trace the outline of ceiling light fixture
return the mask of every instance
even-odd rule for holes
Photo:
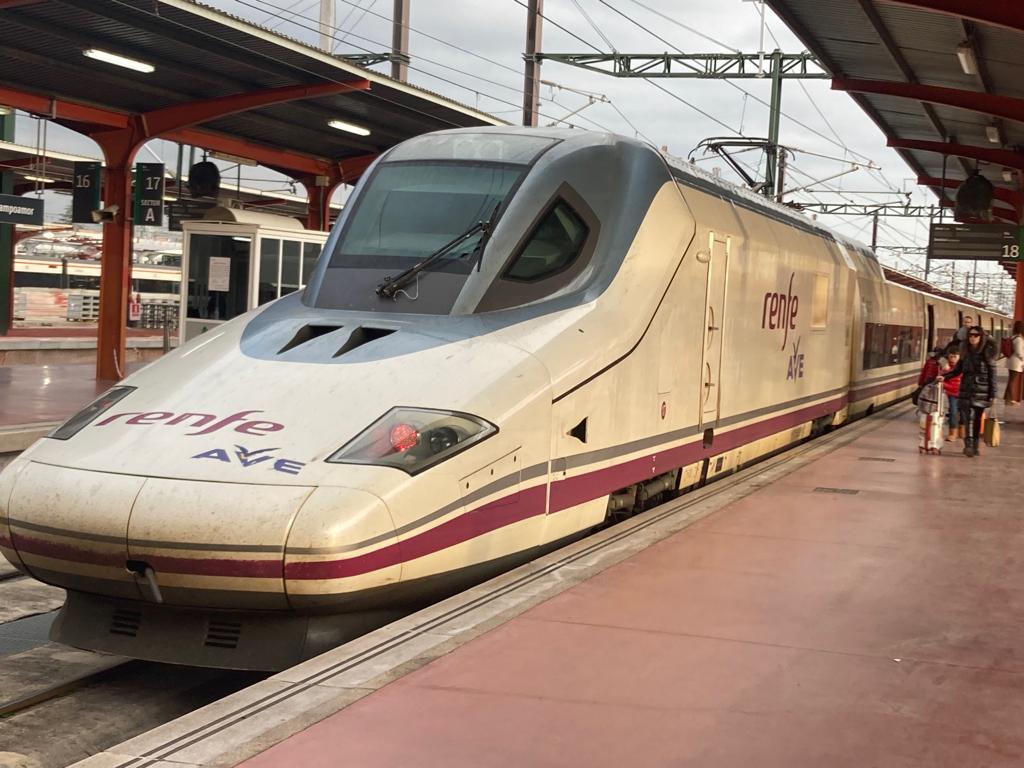
[[[1005,182],[1009,183],[1014,180],[1014,171],[1005,167],[1002,171],[1002,177]]]
[[[978,75],[978,63],[974,49],[970,39],[958,45],[956,52],[960,64],[963,71],[966,75]]]
[[[45,183],[54,183],[55,179],[40,176],[28,175],[24,175],[25,180],[34,182]]]
[[[89,58],[136,71],[144,73],[151,73],[155,70],[154,66],[148,63],[126,57],[99,49],[90,48],[83,51],[83,55]]]
[[[994,123],[986,126],[985,131],[987,138],[991,143],[998,144],[1003,144],[1000,126]]]
[[[329,127],[361,136],[369,136],[371,132],[366,128],[339,120],[332,120],[328,122]]]

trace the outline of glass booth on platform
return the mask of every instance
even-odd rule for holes
[[[180,343],[185,342],[251,309],[304,287],[329,233],[305,229],[296,219],[248,210],[217,207],[207,211],[203,219],[184,221],[180,318]]]

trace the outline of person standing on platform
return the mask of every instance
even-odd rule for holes
[[[960,385],[962,375],[949,376],[948,372],[958,364],[960,358],[959,351],[954,349],[945,358],[946,364],[940,368],[943,379],[943,387],[948,399],[949,430],[946,440],[951,441],[964,436],[964,429],[960,420],[958,404]]]
[[[1014,322],[1011,341],[1012,353],[1005,359],[1009,377],[1004,396],[1007,406],[1019,406],[1022,398],[1022,389],[1024,389],[1024,321],[1018,320]]]
[[[997,351],[996,346],[991,339],[986,337],[982,328],[975,325],[968,329],[967,342],[961,346],[959,361],[939,378],[943,380],[948,377],[962,376],[958,396],[958,408],[965,424],[964,455],[970,457],[977,457],[982,415],[992,404],[996,396],[995,360]]]
[[[970,314],[963,317],[963,323],[953,336],[953,341],[961,344],[966,343],[969,330],[973,325],[973,318]]]

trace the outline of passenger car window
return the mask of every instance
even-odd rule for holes
[[[588,228],[579,215],[564,200],[559,200],[541,220],[519,254],[506,270],[503,276],[508,279],[532,282],[552,275],[564,269],[572,263],[580,253],[588,235]]]

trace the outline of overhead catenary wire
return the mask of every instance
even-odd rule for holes
[[[429,63],[460,74],[475,78],[483,82],[503,88],[517,94],[521,94],[521,87],[509,85],[505,83],[493,80],[438,61],[417,55],[417,60]],[[479,91],[467,85],[439,76],[420,66],[409,65],[409,69],[446,82],[474,93],[510,106],[519,107],[514,103]],[[301,29],[309,31],[319,31],[319,27],[311,26],[319,21],[306,16],[298,15],[302,20],[310,23],[304,25],[293,18],[289,20]],[[418,33],[489,62],[497,63],[490,59],[474,54],[466,49],[447,42],[431,35],[418,31]],[[348,33],[353,37],[378,46],[387,47],[389,45],[365,36]],[[593,125],[597,125],[600,129],[609,132],[613,132],[590,118],[578,116],[582,120]],[[609,100],[609,104],[625,119],[628,124],[636,130],[635,126],[629,119],[625,117],[620,109]],[[547,119],[560,122],[566,122],[552,115],[541,112],[541,116]],[[279,7],[267,0],[259,0],[262,4],[279,10]],[[252,4],[243,0],[235,1],[252,8]],[[372,53],[373,51],[362,46],[354,45],[359,49]],[[341,0],[347,4],[350,0]],[[329,35],[333,39],[338,39],[333,35]],[[519,70],[511,70],[519,74]]]
[[[409,69],[437,79],[457,87],[462,88],[472,93],[480,94],[480,91],[470,86],[455,81],[443,76],[434,73],[422,67],[410,65]],[[473,77],[507,88],[513,87],[494,81],[490,81],[486,79],[444,64],[439,64],[439,66]],[[482,95],[499,103],[511,106],[519,106],[515,103],[489,94],[481,94]],[[301,24],[293,20],[296,26],[319,34],[319,27]],[[245,0],[235,0],[238,4],[258,10],[265,10],[258,6]],[[391,101],[374,93],[372,89],[365,93],[372,97],[380,98],[391,103]],[[436,117],[420,110],[414,110],[432,119],[437,119]],[[548,114],[540,113],[543,118],[555,120],[555,116]],[[369,53],[375,53],[371,49],[356,45],[359,49]],[[263,6],[278,7],[271,3],[261,0]],[[378,45],[383,44],[361,36],[356,36]],[[335,35],[327,35],[331,40],[337,39]],[[454,127],[459,127],[450,121],[445,121]],[[317,73],[308,73],[320,77],[324,76]],[[284,62],[279,62],[288,66],[295,66]],[[123,0],[112,0],[116,2],[123,3]],[[512,89],[519,93],[518,88]],[[301,18],[311,21],[306,17]],[[420,57],[424,61],[429,61]]]
[[[742,135],[736,128],[727,124],[652,80],[646,78],[642,80],[654,87],[727,130]],[[549,23],[565,32],[598,53],[606,53],[598,47],[569,30],[543,13],[538,13],[540,17]],[[512,1],[525,8],[529,7],[521,0]]]

